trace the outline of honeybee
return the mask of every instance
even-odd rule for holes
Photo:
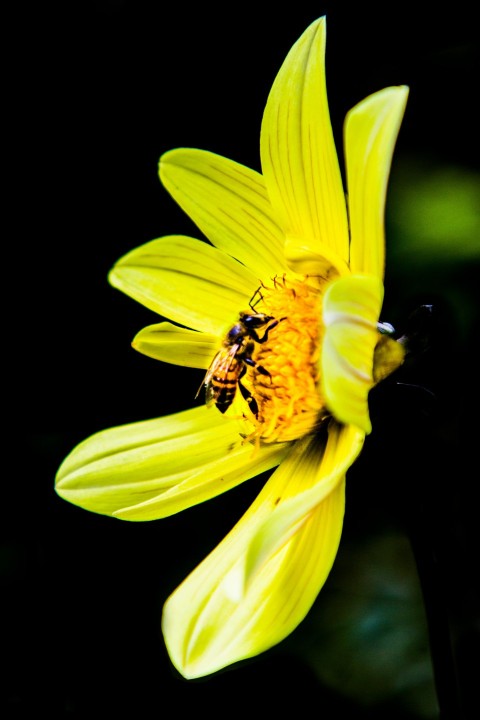
[[[250,305],[251,312],[240,312],[238,321],[228,332],[223,342],[223,346],[214,358],[197,393],[197,398],[203,385],[205,389],[205,397],[207,406],[215,405],[224,414],[232,404],[238,387],[242,395],[249,405],[251,411],[256,417],[258,414],[258,406],[256,401],[249,390],[242,384],[241,379],[247,370],[247,366],[256,367],[259,373],[269,376],[269,372],[253,360],[252,356],[256,343],[263,344],[268,338],[269,332],[286,318],[277,319],[265,313],[256,313],[251,298]],[[262,336],[257,333],[264,328],[264,332]]]

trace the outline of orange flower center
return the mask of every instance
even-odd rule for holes
[[[255,430],[252,436],[264,442],[291,441],[310,433],[327,414],[320,390],[319,377],[319,361],[323,331],[321,319],[321,291],[306,279],[301,282],[285,277],[273,279],[272,287],[262,286],[256,295],[259,299],[255,306],[255,312],[263,312],[277,321],[263,342],[256,342],[251,357],[254,363],[246,372],[245,384],[252,394],[257,412],[253,420]]]

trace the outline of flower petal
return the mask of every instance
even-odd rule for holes
[[[329,486],[330,492],[319,502],[309,506],[309,516],[293,534],[288,530],[288,536],[282,546],[276,539],[266,552],[242,595],[239,591],[238,577],[242,575],[250,543],[265,526],[277,506],[323,480],[322,457],[331,472],[333,459],[341,459],[349,443],[341,444],[343,452],[324,452],[325,445],[313,435],[295,443],[290,454],[271,477],[254,503],[232,531],[174,592],[165,604],[162,623],[166,644],[174,665],[187,678],[199,677],[216,671],[234,662],[257,655],[285,638],[305,617],[327,577],[338,549],[344,515],[344,472],[347,463],[341,462],[334,481]],[[357,446],[354,452],[349,451],[349,461],[357,454]],[[299,522],[297,514],[292,522]]]
[[[313,486],[279,502],[274,511],[259,529],[250,543],[245,564],[245,574],[243,588],[252,582],[256,572],[297,532],[327,495],[337,486],[360,453],[364,443],[365,434],[354,426],[340,425],[333,421],[328,428],[324,454],[320,463],[318,459],[318,448],[312,448],[312,444],[320,442],[318,438],[310,441],[310,447],[306,450],[300,447],[299,452],[304,453],[293,472],[297,470],[312,476],[317,476]],[[313,463],[312,467],[308,467],[309,458]],[[283,472],[281,467],[276,472]],[[300,488],[303,480],[299,479]]]
[[[166,152],[160,160],[159,171],[161,181],[176,201],[214,245],[246,265],[261,279],[285,272],[286,267],[282,259],[283,233],[274,219],[262,176],[253,170],[213,153],[196,149],[182,149]]]
[[[348,231],[345,198],[329,114],[325,78],[325,57],[326,25],[325,18],[320,18],[309,27],[291,49],[274,82],[268,98],[261,129],[261,156],[263,173],[270,199],[291,242],[307,243],[313,253],[321,254],[320,244],[326,246],[344,261],[348,261]]]
[[[135,336],[132,345],[138,351],[157,360],[181,366],[207,369],[219,347],[219,338],[214,335],[204,333],[200,333],[177,326],[167,322],[146,326]]]
[[[381,335],[376,345],[374,353],[373,376],[375,384],[379,383],[400,367],[404,361],[406,356],[406,349],[404,344],[386,335]]]
[[[352,275],[341,278],[328,285],[323,302],[323,316],[325,331],[322,347],[321,366],[322,387],[327,406],[338,421],[357,426],[367,433],[372,432],[368,408],[368,393],[374,384],[373,375],[373,362],[375,347],[379,337],[377,324],[383,299],[383,285],[377,277],[371,276]]]
[[[131,520],[152,520],[170,515],[220,494],[249,478],[273,467],[279,463],[286,451],[286,445],[267,446],[255,452],[251,445],[242,442],[236,421],[227,421],[216,409],[203,406],[161,418],[112,428],[93,435],[75,448],[59,469],[56,480],[56,491],[64,499],[91,511]]]
[[[325,280],[332,276],[332,268],[340,275],[350,274],[350,270],[348,264],[323,243],[317,243],[318,251],[312,251],[311,246],[308,240],[303,242],[299,239],[290,236],[286,238],[284,251],[287,262],[290,268],[299,275],[308,276],[312,279],[316,277],[320,279],[319,284],[323,285]]]
[[[368,97],[352,109],[346,117],[344,130],[345,157],[347,177],[348,199],[351,234],[350,264],[353,273],[365,272],[383,279],[385,250],[384,229],[384,214],[387,186],[393,152],[407,100],[408,90],[406,86],[386,88]]]
[[[176,322],[191,328],[219,336],[224,334],[227,328],[237,320],[240,311],[248,307],[248,302],[258,285],[260,280],[244,266],[221,251],[204,242],[183,236],[168,236],[147,243],[133,250],[119,260],[109,274],[110,283],[154,311]]]

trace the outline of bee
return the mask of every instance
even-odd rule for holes
[[[197,393],[196,398],[204,386],[207,406],[215,405],[224,414],[231,405],[238,387],[254,416],[258,416],[258,405],[251,392],[242,384],[241,379],[245,374],[248,366],[254,367],[262,374],[270,376],[269,372],[254,361],[252,357],[255,347],[255,342],[261,344],[267,341],[270,331],[286,318],[277,319],[265,313],[257,313],[252,303],[257,291],[249,303],[251,312],[240,312],[238,321],[228,332],[223,342],[223,346],[214,358]],[[263,329],[263,335],[259,334]]]

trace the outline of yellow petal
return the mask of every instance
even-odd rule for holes
[[[110,283],[154,311],[178,323],[194,329],[220,336],[237,320],[240,310],[248,308],[248,301],[259,285],[259,279],[245,267],[221,251],[204,242],[183,236],[168,236],[149,242],[133,250],[119,260],[109,274]]]
[[[303,474],[307,474],[315,479],[313,486],[289,497],[284,496],[250,542],[245,564],[245,575],[241,588],[249,585],[259,569],[272,556],[296,533],[309,518],[311,514],[344,477],[347,471],[359,455],[364,443],[364,433],[353,426],[340,425],[332,421],[325,433],[325,449],[320,463],[318,457],[320,450],[313,445],[320,442],[320,438],[308,440],[307,450],[299,442],[297,450],[299,462],[293,473],[297,470]],[[302,475],[298,479],[298,487],[302,487],[304,481]],[[282,466],[276,471],[279,475],[286,469]],[[308,467],[309,460],[313,466]]]
[[[313,253],[320,254],[319,243],[325,245],[344,261],[348,261],[348,232],[345,199],[329,114],[325,78],[325,52],[326,30],[325,18],[320,18],[309,27],[291,49],[275,80],[268,98],[261,129],[261,153],[262,169],[270,198],[286,234],[292,242],[306,243]]]
[[[373,376],[373,360],[375,347],[379,337],[377,324],[383,299],[383,285],[377,277],[356,275],[343,277],[329,285],[325,294],[323,304],[323,319],[325,327],[321,359],[321,377],[322,387],[327,406],[338,421],[348,424],[353,424],[368,434],[371,430],[368,407],[368,394],[374,383]]]
[[[317,243],[317,250],[313,252],[309,242],[289,236],[286,239],[284,251],[287,262],[290,268],[299,275],[319,278],[319,282],[320,286],[324,284],[324,280],[332,276],[332,268],[340,275],[350,274],[350,270],[348,264],[327,246],[322,243]]]
[[[385,249],[384,230],[384,214],[387,186],[393,152],[407,100],[408,88],[404,86],[386,88],[368,97],[350,111],[345,119],[344,137],[351,239],[350,258],[351,271],[355,273],[364,272],[383,278]]]
[[[345,464],[342,464],[323,501],[310,504],[308,516],[294,534],[288,531],[285,543],[274,542],[246,586],[243,595],[239,589],[238,577],[243,573],[250,544],[277,506],[321,481],[323,475],[321,467],[323,457],[331,471],[331,458],[318,438],[312,436],[298,442],[267,483],[251,507],[231,532],[173,593],[165,605],[162,625],[167,647],[173,663],[186,678],[193,678],[209,674],[235,662],[258,654],[284,639],[305,617],[327,577],[338,549],[344,513],[344,478]],[[292,522],[299,522],[297,514]],[[341,447],[347,451],[347,443]]]
[[[236,421],[227,421],[216,409],[203,406],[161,418],[112,428],[93,435],[76,447],[64,461],[57,474],[56,491],[64,499],[88,510],[131,520],[152,520],[170,515],[211,498],[278,464],[287,450],[285,445],[268,446],[255,452],[251,445],[242,443]]]
[[[157,360],[186,367],[207,369],[219,347],[220,339],[214,335],[185,329],[167,322],[146,326],[135,336],[132,345],[138,351]]]
[[[165,152],[160,161],[159,172],[161,181],[176,201],[198,226],[212,244],[234,257],[251,269],[260,278],[280,274],[286,270],[282,255],[283,233],[274,219],[262,176],[253,170],[213,153],[195,149],[182,149]]]
[[[401,366],[405,359],[406,353],[405,346],[387,335],[381,335],[376,345],[374,354],[373,379],[376,384],[380,382]]]

